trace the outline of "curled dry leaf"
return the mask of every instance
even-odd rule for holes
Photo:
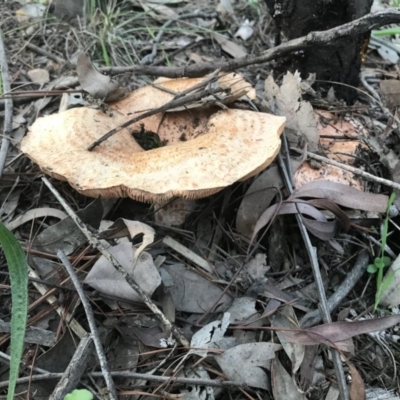
[[[148,225],[138,221],[134,221],[126,219],[120,218],[105,231],[101,233],[101,237],[114,238],[128,236],[132,239],[138,235],[143,234],[142,242],[140,246],[136,248],[135,253],[133,260],[133,265],[135,266],[140,255],[146,247],[154,242],[155,232],[153,228]]]
[[[118,82],[111,81],[111,77],[101,74],[92,64],[90,58],[81,52],[78,56],[77,65],[77,71],[79,82],[83,89],[94,98],[99,99],[103,99],[106,101],[114,101],[124,96],[125,94],[125,90],[119,87]]]
[[[369,193],[353,188],[343,184],[322,180],[322,181],[311,182],[299,188],[292,194],[291,198],[312,198],[327,199],[339,205],[357,210],[370,211],[385,213],[389,198],[385,195]]]
[[[388,201],[388,196],[364,192],[346,185],[329,181],[314,181],[302,186],[293,193],[286,201],[281,204],[274,204],[262,213],[254,227],[253,240],[260,230],[269,224],[272,219],[277,215],[301,213],[303,215],[309,216],[314,219],[303,218],[303,222],[311,233],[323,240],[330,240],[336,235],[338,227],[337,221],[328,221],[323,213],[316,208],[320,208],[331,211],[341,223],[344,229],[348,230],[351,225],[349,218],[336,204],[349,208],[366,211],[372,211],[385,213]],[[312,198],[308,200],[299,200],[305,198]]]
[[[282,204],[275,204],[267,209],[260,217],[254,228],[252,240],[253,240],[260,230],[269,224],[274,217],[278,215],[293,214],[299,213],[304,216],[309,216],[314,219],[303,218],[303,222],[311,233],[323,240],[328,240],[333,238],[337,232],[338,226],[336,221],[328,221],[323,213],[316,208],[311,204],[304,202],[289,201]]]
[[[264,171],[257,177],[253,181],[247,191],[240,205],[236,218],[236,228],[238,232],[247,237],[251,238],[256,224],[261,215],[270,205],[274,198],[278,196],[279,190],[283,188],[284,184],[278,165],[272,165],[271,167]],[[290,160],[292,172],[294,171],[301,165],[302,161],[293,160]]]
[[[64,212],[60,210],[48,207],[38,208],[32,209],[20,215],[10,222],[5,225],[9,230],[13,230],[25,223],[34,219],[46,217],[62,219],[66,218],[68,215]]]
[[[167,129],[159,130],[160,125],[169,125],[164,120],[165,114],[158,114],[140,121],[117,133],[92,151],[86,151],[87,147],[105,133],[149,109],[161,106],[173,99],[174,95],[153,86],[147,86],[132,93],[125,98],[111,105],[112,115],[106,115],[102,111],[89,108],[77,108],[39,119],[34,123],[21,145],[22,150],[47,173],[59,179],[66,180],[80,192],[89,196],[116,197],[127,197],[148,202],[165,201],[176,196],[194,199],[210,195],[237,181],[253,176],[268,166],[274,159],[280,149],[280,135],[284,126],[285,118],[262,113],[233,109],[222,110],[215,113],[213,107],[207,107],[185,111],[185,119],[178,129],[171,132]],[[175,92],[180,92],[198,83],[202,79],[188,79],[168,80],[158,80],[158,85]],[[150,134],[159,136],[159,144],[167,145],[145,151],[131,135],[142,135],[148,138]],[[243,79],[237,74],[224,74],[218,83],[223,87],[231,82],[243,91]]]

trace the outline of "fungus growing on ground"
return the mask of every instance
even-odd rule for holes
[[[174,98],[174,94],[168,93],[154,86],[147,86],[133,92],[125,98],[110,104],[110,113],[86,107],[70,109],[64,112],[40,118],[32,125],[28,134],[22,141],[21,150],[47,174],[70,183],[76,190],[86,195],[96,197],[128,197],[140,201],[161,203],[176,197],[195,199],[213,194],[229,185],[257,174],[273,161],[280,148],[280,135],[284,127],[285,118],[263,113],[237,109],[223,109],[214,105],[158,114],[140,121],[119,132],[91,151],[86,150],[90,144],[107,132],[146,110],[163,105]],[[231,85],[232,91],[250,92],[251,88],[238,74],[227,74],[217,82],[222,86]],[[198,83],[201,79],[182,79],[174,80],[162,79],[156,81],[157,85],[178,92]],[[138,143],[133,136],[138,133],[150,132],[158,137],[161,143],[146,152]]]

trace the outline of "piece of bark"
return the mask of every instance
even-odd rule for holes
[[[270,11],[274,11],[273,15],[282,40],[291,40],[315,31],[321,31],[341,25],[366,15],[370,10],[373,0],[300,0],[296,1],[290,0],[265,0]],[[317,80],[323,80],[331,82],[338,82],[357,87],[362,58],[362,49],[369,37],[369,33],[343,37],[323,46],[317,46],[301,51],[296,52],[284,58],[279,62],[277,70],[282,71],[290,70],[291,72],[300,71],[304,79],[311,73],[317,73]],[[344,85],[334,85],[335,94],[349,102],[353,101],[357,94],[356,90]],[[331,83],[321,82],[317,84],[322,88],[330,89]]]

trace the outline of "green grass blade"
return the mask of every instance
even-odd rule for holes
[[[25,255],[19,243],[11,232],[0,222],[0,244],[3,250],[8,265],[11,283],[12,303],[11,332],[11,355],[9,381],[7,400],[13,400],[15,391],[16,382],[19,372],[19,365],[21,360],[26,326],[28,306],[28,269]]]

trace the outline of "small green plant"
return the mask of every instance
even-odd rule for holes
[[[367,270],[369,273],[377,275],[377,291],[375,297],[375,302],[374,309],[376,310],[381,300],[382,296],[389,286],[393,279],[396,271],[391,271],[384,280],[383,277],[385,267],[389,266],[391,262],[390,258],[384,255],[387,239],[388,234],[389,216],[390,208],[392,205],[395,198],[395,193],[393,192],[390,197],[388,203],[385,217],[383,223],[381,238],[381,247],[379,256],[374,259],[374,263],[368,265]]]
[[[7,400],[14,400],[15,387],[19,372],[19,366],[22,356],[26,326],[28,306],[28,269],[25,254],[17,240],[11,232],[0,222],[0,245],[3,251],[8,265],[11,284],[12,307],[11,326],[11,356]]]
[[[67,394],[64,398],[64,400],[92,400],[93,398],[93,396],[91,392],[85,389],[76,389],[71,393]]]

